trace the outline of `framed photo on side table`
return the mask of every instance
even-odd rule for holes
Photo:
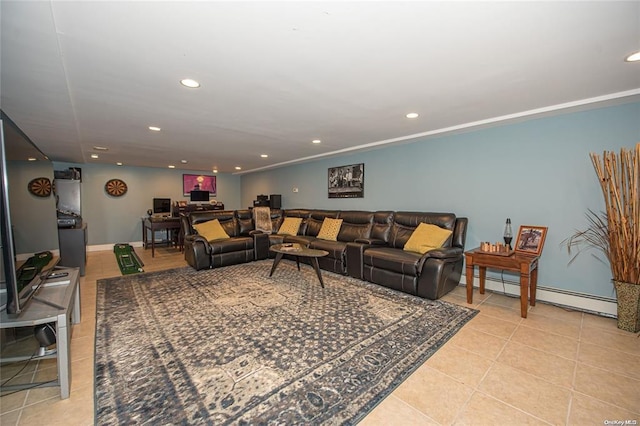
[[[537,226],[521,225],[518,232],[515,249],[516,253],[536,255],[540,255],[542,251],[548,227]]]

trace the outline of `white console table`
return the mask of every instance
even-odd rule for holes
[[[79,268],[58,268],[55,272],[67,272],[68,276],[55,279],[47,280],[41,287],[22,313],[16,317],[10,317],[4,310],[0,316],[0,328],[13,328],[33,326],[49,323],[55,323],[57,337],[56,350],[55,354],[34,358],[32,353],[0,359],[0,364],[27,360],[57,357],[58,380],[54,382],[43,382],[38,384],[42,386],[60,386],[61,399],[69,398],[70,392],[71,370],[70,344],[72,325],[81,322],[79,275]],[[2,390],[18,389],[27,389],[39,385],[35,383],[2,386]]]

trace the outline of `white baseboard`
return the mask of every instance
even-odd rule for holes
[[[617,317],[617,304],[615,299],[591,295],[538,285],[536,293],[536,301],[541,301],[565,307],[609,317]],[[520,284],[509,280],[504,282],[493,278],[487,277],[485,281],[485,289],[498,293],[502,293],[516,297],[520,296]],[[479,277],[474,277],[474,287],[478,289],[479,283]],[[466,280],[464,275],[461,280],[461,285],[466,285]]]
[[[113,244],[109,244],[95,245],[87,246],[87,252],[106,251],[113,251],[113,249],[115,245],[115,243],[111,243]],[[136,241],[127,243],[134,247],[142,247],[144,242],[140,241]]]

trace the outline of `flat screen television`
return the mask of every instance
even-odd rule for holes
[[[193,202],[208,202],[209,200],[209,191],[207,190],[192,190],[190,193],[190,201]]]
[[[153,213],[156,214],[160,214],[171,213],[171,199],[169,198],[153,198]]]
[[[1,248],[1,285],[0,310],[6,310],[9,315],[16,316],[23,312],[32,298],[37,292],[40,286],[47,278],[59,261],[59,257],[51,255],[49,251],[37,253],[29,258],[19,269],[16,263],[17,258],[14,229],[17,224],[12,224],[10,211],[10,190],[8,166],[13,157],[21,157],[27,155],[43,161],[49,161],[6,115],[0,110],[0,184],[1,206],[0,212]],[[51,220],[55,221],[55,208],[52,204]],[[39,241],[34,244],[43,243]]]

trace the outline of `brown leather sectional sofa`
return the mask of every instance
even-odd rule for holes
[[[297,235],[268,234],[255,230],[251,210],[194,212],[182,218],[185,247],[185,258],[190,265],[197,269],[212,268],[273,257],[268,246],[284,242],[296,242],[312,248],[326,250],[330,255],[318,259],[321,268],[333,272],[350,276],[429,299],[438,299],[458,285],[462,274],[465,242],[468,220],[449,213],[374,211],[319,210],[313,209],[271,210],[273,229],[277,231],[285,217],[301,217],[302,222]],[[452,231],[452,235],[441,248],[422,254],[402,250],[405,244],[419,223],[432,224]],[[194,231],[193,225],[217,218],[231,239],[208,242]],[[324,218],[337,218],[343,220],[336,242],[317,239]]]

